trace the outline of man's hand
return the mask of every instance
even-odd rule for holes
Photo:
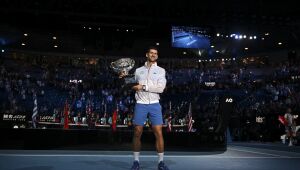
[[[140,85],[136,85],[132,87],[133,90],[138,91],[142,90],[143,89],[143,85],[138,84]]]
[[[119,77],[120,79],[126,76],[125,71],[123,71],[119,73]]]

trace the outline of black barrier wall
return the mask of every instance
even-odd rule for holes
[[[94,150],[131,150],[131,144],[133,133],[133,131],[121,131],[113,132],[109,130],[73,130],[47,129],[1,129],[1,132],[5,138],[2,138],[0,148],[3,149],[55,149]],[[165,150],[170,151],[226,151],[226,133],[212,133],[208,134],[192,133],[171,133],[164,133],[165,145]],[[155,137],[151,131],[145,131],[142,136],[142,150],[151,150],[155,151]]]

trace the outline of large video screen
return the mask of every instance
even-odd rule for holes
[[[208,49],[210,46],[210,30],[207,28],[197,27],[177,26],[172,26],[172,47],[181,48],[189,48]]]

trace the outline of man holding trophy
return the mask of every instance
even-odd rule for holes
[[[146,53],[147,60],[144,66],[137,68],[133,77],[129,77],[128,73],[129,69],[124,69],[126,66],[131,69],[133,67],[134,63],[131,59],[127,59],[126,62],[112,63],[112,67],[116,72],[119,71],[119,78],[124,78],[126,83],[131,83],[135,82],[136,84],[132,85],[132,89],[135,90],[136,105],[135,105],[133,122],[134,126],[133,147],[134,163],[133,161],[132,170],[140,170],[139,161],[139,157],[141,146],[141,137],[143,130],[144,125],[147,119],[148,114],[152,125],[152,129],[156,138],[156,148],[158,155],[158,170],[168,170],[168,167],[164,164],[163,160],[164,152],[164,141],[162,133],[163,118],[162,117],[162,109],[158,99],[160,99],[159,94],[163,92],[166,86],[165,69],[157,66],[158,52],[157,48],[153,47],[149,47]],[[113,65],[119,65],[116,70]]]

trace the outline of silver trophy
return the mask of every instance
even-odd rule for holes
[[[124,76],[125,82],[125,84],[136,84],[136,82],[134,76],[136,75],[132,74],[129,74],[129,71],[134,67],[135,63],[135,61],[133,59],[129,58],[122,58],[117,60],[113,62],[112,61],[110,67],[118,74],[120,74],[122,72],[126,75]]]

